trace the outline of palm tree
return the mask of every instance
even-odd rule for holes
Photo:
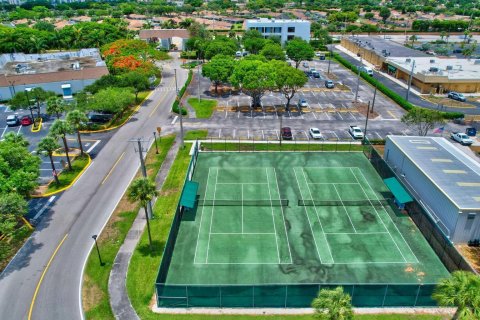
[[[327,320],[349,320],[353,319],[353,312],[351,302],[351,298],[349,294],[343,292],[343,287],[338,287],[332,290],[324,289],[320,290],[318,296],[312,301],[312,306],[315,310],[314,318],[318,319]]]
[[[82,112],[79,110],[73,110],[67,114],[66,119],[68,123],[77,134],[77,139],[80,147],[81,155],[83,155],[84,154],[83,147],[81,139],[80,131],[88,120],[87,116]]]
[[[59,184],[59,180],[57,175],[56,170],[53,159],[53,152],[59,148],[60,146],[56,138],[47,135],[47,136],[42,139],[39,143],[37,147],[37,152],[40,153],[44,153],[48,155],[50,159],[53,174],[55,181],[57,185]]]
[[[147,225],[149,240],[150,249],[152,252],[152,243],[150,229],[149,220],[147,210],[147,206],[150,201],[158,194],[155,183],[147,179],[149,178],[139,178],[134,180],[128,189],[127,194],[128,199],[132,202],[140,201],[141,206],[144,208]]]
[[[64,120],[56,119],[58,120],[55,120],[51,127],[49,132],[52,136],[57,138],[61,137],[63,141],[65,151],[68,165],[70,171],[72,168],[71,163],[68,151],[69,151],[66,136],[66,134],[72,133],[72,129],[68,122]]]
[[[66,109],[66,105],[63,99],[62,98],[54,97],[54,96],[47,99],[46,113],[50,115],[56,114],[57,119],[60,119],[61,113],[63,113]]]
[[[470,272],[464,271],[456,271],[452,273],[452,277],[441,280],[437,285],[432,296],[441,306],[456,306],[457,309],[452,319],[480,319],[480,277]]]
[[[409,38],[412,42],[411,46],[413,47],[414,43],[414,42],[418,40],[418,37],[415,35],[413,35]]]
[[[440,36],[441,40],[443,41],[446,36],[446,32],[445,31],[441,31]]]

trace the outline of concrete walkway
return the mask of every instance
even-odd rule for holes
[[[120,248],[115,259],[114,264],[109,277],[108,289],[112,311],[116,319],[140,319],[131,304],[128,295],[126,287],[126,279],[129,263],[132,255],[141,236],[146,224],[145,215],[142,207],[139,211],[129,231],[123,244]],[[155,179],[158,191],[161,189],[176,156],[180,145],[178,137],[169,151]]]

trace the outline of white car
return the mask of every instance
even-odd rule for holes
[[[314,127],[313,127],[309,129],[309,133],[312,138],[315,139],[323,139],[322,135],[319,129]]]
[[[463,133],[457,132],[452,132],[451,135],[451,139],[452,139],[458,142],[463,145],[471,145],[473,144],[473,140],[467,135]]]
[[[356,139],[362,139],[364,138],[364,134],[362,130],[357,126],[350,126],[349,128],[349,132],[355,140]]]

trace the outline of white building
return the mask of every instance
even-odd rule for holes
[[[311,22],[304,20],[287,20],[273,19],[262,18],[254,20],[246,20],[246,30],[258,30],[265,38],[272,37],[280,37],[282,45],[289,40],[291,40],[296,37],[301,38],[307,41],[310,41],[310,28]]]
[[[445,139],[440,137],[387,136],[384,153],[384,159],[418,202],[425,210],[433,221],[446,237],[455,243],[466,243],[480,238],[480,165]]]

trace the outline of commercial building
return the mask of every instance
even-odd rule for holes
[[[190,36],[188,30],[184,29],[145,29],[140,31],[139,38],[146,41],[150,43],[158,43],[158,47],[162,47],[167,49],[171,49],[172,45],[176,46],[178,50],[185,50],[186,46],[186,42]]]
[[[434,222],[440,231],[454,243],[466,243],[480,238],[480,165],[446,140],[440,137],[387,136],[384,153],[384,158],[387,163]]]
[[[78,51],[38,54],[26,54],[20,53],[0,55],[0,100],[7,100],[12,98],[17,92],[21,92],[28,88],[40,87],[48,91],[52,91],[59,95],[63,95],[67,99],[77,92],[82,90],[100,77],[109,73],[105,63],[101,58],[98,49],[83,49]]]
[[[426,94],[440,94],[452,91],[456,91],[466,93],[473,93],[480,92],[480,60],[471,59],[443,58],[428,55],[421,51],[412,49],[390,40],[377,36],[370,37],[347,37],[342,39],[341,43],[343,47],[360,56],[366,61],[376,66],[377,69],[387,73],[390,75],[407,83],[413,66],[412,86],[421,93]]]
[[[282,44],[289,40],[291,40],[296,37],[301,38],[306,41],[310,41],[310,28],[311,22],[304,20],[289,20],[275,19],[259,18],[261,19],[250,20],[246,20],[245,26],[247,30],[258,30],[265,38],[272,37],[279,37]]]

